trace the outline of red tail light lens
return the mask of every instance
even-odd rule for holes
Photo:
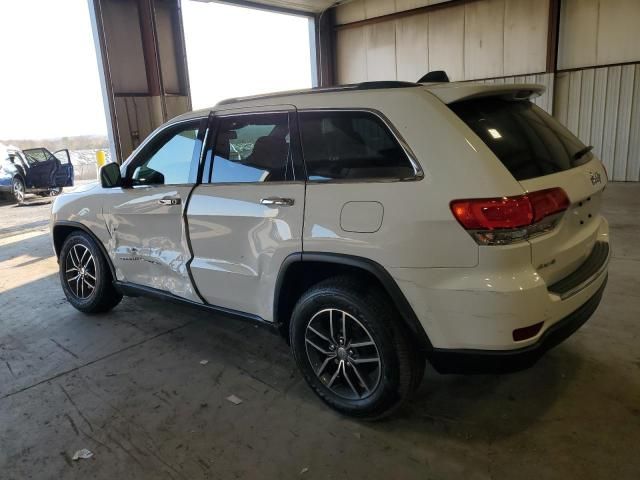
[[[570,202],[565,192],[560,188],[553,188],[534,192],[524,195],[512,197],[455,200],[451,202],[450,207],[454,216],[465,229],[481,233],[493,232],[497,235],[488,235],[474,236],[480,244],[505,243],[510,243],[509,238],[513,241],[525,239],[528,235],[528,228],[538,223],[545,218],[564,211],[569,207]],[[499,235],[499,241],[495,242],[498,238],[498,234],[505,230],[509,231],[518,230],[517,234],[511,236]],[[555,226],[554,222],[551,227]]]
[[[569,200],[565,192],[560,188],[554,188],[530,193],[527,197],[528,197],[531,203],[534,215],[533,220],[533,224],[550,215],[566,210],[569,206]]]
[[[454,215],[464,228],[470,230],[483,230],[506,229],[517,228],[531,224],[533,218],[533,214],[531,204],[525,196],[508,197],[489,199],[459,200],[451,202],[451,209]]]

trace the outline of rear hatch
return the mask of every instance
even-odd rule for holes
[[[568,276],[586,261],[594,248],[601,222],[600,212],[602,196],[607,177],[602,164],[581,141],[551,116],[528,100],[518,100],[495,96],[482,96],[453,103],[449,106],[486,144],[527,193],[559,187],[567,194],[570,205],[552,230],[530,238],[532,264],[548,286]]]

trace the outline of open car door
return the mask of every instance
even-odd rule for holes
[[[53,153],[53,155],[58,161],[58,167],[55,176],[55,187],[69,187],[74,185],[74,170],[73,165],[70,160],[70,155],[68,149],[63,149]]]

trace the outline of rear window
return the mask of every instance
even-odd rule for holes
[[[517,180],[524,180],[547,175],[570,169],[587,162],[590,158],[591,154],[577,154],[585,149],[585,145],[581,142],[566,128],[540,108],[528,101],[511,101],[498,98],[482,98],[454,103],[449,106],[487,145]]]

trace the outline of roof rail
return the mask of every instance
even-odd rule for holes
[[[272,93],[263,94],[251,96],[230,98],[223,100],[217,103],[218,106],[224,105],[228,105],[243,101],[275,98],[293,95],[301,95],[321,93],[381,89],[405,88],[421,86],[417,83],[401,81],[368,81],[359,83],[341,85],[333,87],[317,87],[309,89],[295,90]]]

